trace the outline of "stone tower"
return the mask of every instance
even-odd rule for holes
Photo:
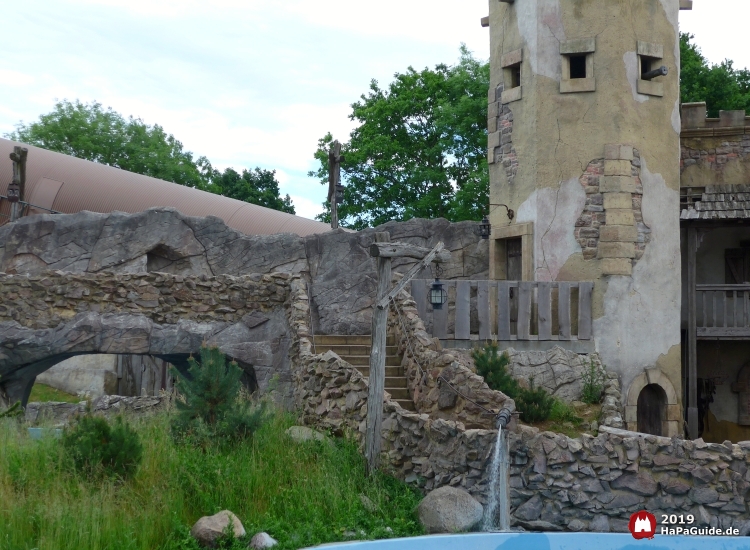
[[[680,145],[679,55],[678,13],[687,3],[676,0],[490,0],[491,72],[488,126],[492,239],[490,257],[491,278],[531,281],[593,281],[592,312],[594,345],[607,368],[620,374],[627,427],[635,428],[638,397],[643,386],[657,384],[665,392],[664,436],[681,432],[679,167]],[[511,220],[503,204],[516,212]]]

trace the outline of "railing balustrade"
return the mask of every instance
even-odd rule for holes
[[[746,339],[750,338],[750,284],[733,284],[729,285],[713,284],[696,285],[696,334],[698,339]]]
[[[447,340],[488,340],[494,338],[500,341],[563,341],[590,340],[592,336],[592,300],[593,282],[540,282],[456,280],[443,281],[444,288],[448,291],[449,300],[440,310],[433,310],[428,299],[431,280],[412,280],[411,293],[416,302],[419,314],[434,337]]]

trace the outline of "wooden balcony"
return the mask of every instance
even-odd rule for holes
[[[489,340],[494,338],[500,341],[567,341],[592,340],[592,301],[593,282],[540,282],[456,280],[443,282],[449,298],[440,310],[433,310],[429,302],[429,291],[432,280],[412,280],[411,293],[416,302],[419,314],[426,326],[432,328],[432,336],[445,340]]]
[[[750,284],[724,285],[696,285],[695,315],[696,323],[696,339],[701,340],[750,340]]]

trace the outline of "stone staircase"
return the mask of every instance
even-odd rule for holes
[[[316,353],[320,354],[330,350],[337,354],[356,368],[363,376],[368,377],[371,345],[371,337],[367,335],[315,335],[314,340]],[[386,343],[385,391],[406,410],[412,411],[416,410],[407,388],[407,380],[401,366],[401,358],[398,354],[393,337],[388,336]]]

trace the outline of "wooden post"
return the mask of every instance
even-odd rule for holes
[[[12,182],[19,185],[19,197],[18,202],[11,202],[11,214],[10,221],[13,222],[17,220],[22,212],[22,203],[25,199],[26,162],[28,152],[28,148],[23,148],[19,146],[15,146],[13,153],[9,154],[12,162],[13,173]]]
[[[697,357],[696,290],[696,264],[697,242],[697,228],[690,225],[687,230],[688,240],[687,244],[688,254],[687,277],[688,309],[688,408],[687,412],[688,430],[688,437],[693,440],[698,438],[699,424],[697,401]]]
[[[378,468],[381,445],[381,434],[385,371],[385,360],[388,308],[382,308],[374,307],[372,321],[372,337],[369,370],[369,386],[366,425],[365,451],[368,472],[372,473]],[[391,277],[391,258],[379,256],[377,260],[378,283],[376,298],[376,303],[387,296],[390,287]],[[381,243],[390,242],[390,235],[386,232],[375,233],[375,242]]]
[[[341,143],[337,140],[331,144],[329,152],[329,184],[328,199],[331,210],[331,226],[333,230],[339,228],[336,194],[337,196],[337,190],[340,185],[340,163],[345,159],[341,154]]]

